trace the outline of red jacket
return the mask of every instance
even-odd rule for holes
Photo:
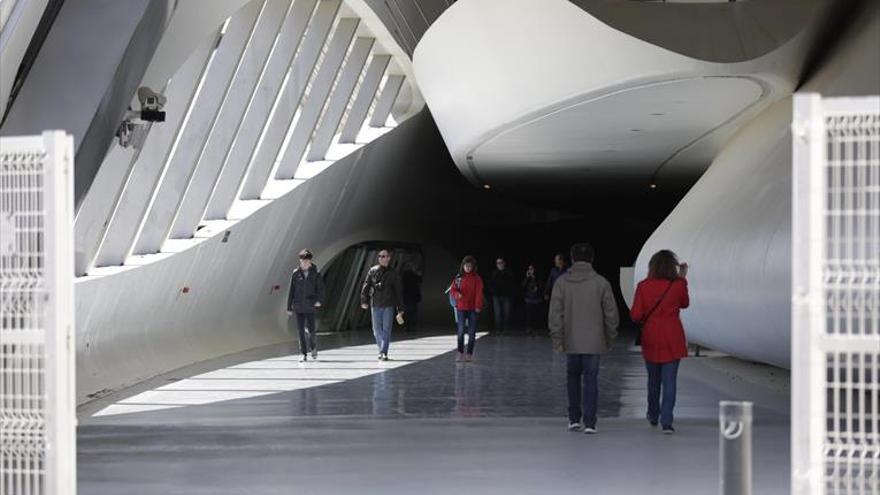
[[[666,363],[687,357],[687,343],[683,326],[679,317],[680,310],[689,306],[687,279],[681,278],[671,282],[666,279],[656,279],[648,278],[638,284],[631,312],[632,321],[640,322],[651,310],[669,286],[669,291],[644,324],[641,339],[642,352],[645,360],[654,363]]]
[[[484,301],[483,293],[484,289],[482,278],[474,272],[465,273],[453,279],[450,290],[456,302],[456,309],[464,311],[480,311],[483,309]]]

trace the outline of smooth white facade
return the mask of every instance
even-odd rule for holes
[[[713,63],[677,53],[618,30],[566,0],[465,0],[457,2],[430,27],[414,53],[416,78],[455,161],[465,176],[478,185],[515,182],[525,174],[539,175],[562,183],[575,180],[591,185],[625,181],[645,185],[650,179],[696,176],[704,169],[735,129],[793,90],[808,46],[809,21],[793,38],[780,40],[775,49],[756,58],[734,63]],[[792,8],[812,9],[815,4],[810,2]],[[688,29],[685,23],[669,29]],[[583,171],[590,171],[589,180],[584,180]]]
[[[787,98],[771,107],[747,125],[727,144],[706,172],[644,245],[635,266],[635,281],[646,277],[649,257],[659,249],[671,249],[690,265],[691,307],[682,313],[688,337],[692,341],[742,357],[786,367],[790,366],[792,181],[791,170],[791,99]],[[873,61],[876,56],[876,40],[880,39],[880,11],[874,7],[872,14],[861,20],[851,36],[844,41],[828,63],[803,89],[833,96],[880,94],[880,69]]]

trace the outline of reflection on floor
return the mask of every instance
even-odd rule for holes
[[[455,364],[451,336],[424,337],[393,344],[391,363],[377,363],[372,346],[348,346],[320,353],[321,361],[300,367],[294,356],[239,360],[232,367],[172,383],[170,388],[123,400],[126,409],[105,409],[105,415],[82,419],[79,434],[79,494],[272,494],[279,493],[352,494],[497,493],[708,494],[717,492],[717,402],[723,399],[747,399],[755,401],[755,493],[788,493],[788,398],[784,388],[771,385],[765,368],[738,363],[756,373],[731,373],[723,358],[694,358],[682,363],[676,412],[677,435],[663,436],[644,421],[645,372],[638,352],[622,344],[602,360],[599,435],[570,434],[565,428],[564,359],[551,352],[547,337],[488,336],[478,341],[475,363]],[[177,406],[171,409],[133,411],[129,406]]]
[[[332,384],[364,377],[428,359],[449,351],[455,344],[456,336],[433,336],[399,342],[395,344],[389,361],[378,361],[376,345],[370,344],[332,349],[320,352],[317,360],[311,358],[305,363],[299,362],[299,355],[289,355],[245,362],[172,382],[116,402],[97,412],[95,417],[166,409],[250,398]]]

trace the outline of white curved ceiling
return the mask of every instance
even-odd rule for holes
[[[565,188],[644,190],[649,181],[698,177],[737,128],[769,105],[793,92],[805,57],[813,18],[809,15],[792,16],[801,31],[760,57],[735,63],[719,63],[688,57],[621,31],[566,0],[461,0],[448,9],[428,30],[417,48],[413,60],[418,84],[459,169],[472,183],[512,190],[535,185]],[[815,13],[815,2],[776,2],[792,9],[802,8]],[[627,13],[634,16],[647,11],[626,4]]]
[[[759,102],[765,94],[759,81],[743,77],[698,77],[658,82],[624,89],[567,106],[506,130],[487,140],[470,153],[481,172],[494,177],[509,170],[540,171],[545,174],[580,177],[586,172],[591,180],[632,175],[641,176],[653,173],[668,160],[687,149],[694,143]],[[688,164],[697,168],[712,156],[690,155]]]

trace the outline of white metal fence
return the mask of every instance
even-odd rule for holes
[[[0,374],[0,495],[75,494],[75,425],[73,303],[73,140],[62,132],[46,132],[42,136],[0,138]]]
[[[880,97],[840,98],[823,99],[817,94],[804,94],[795,96],[793,128],[792,393],[792,493],[797,494],[880,494]]]

